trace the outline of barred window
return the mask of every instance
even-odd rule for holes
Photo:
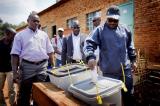
[[[95,11],[87,14],[86,17],[86,21],[87,19],[86,24],[87,28],[89,31],[93,30],[93,22],[92,21],[94,17],[99,16],[100,18],[101,14],[101,11],[99,10],[97,11]]]
[[[68,19],[67,22],[67,27],[70,28],[71,28],[72,23],[77,20],[77,17],[73,17],[75,18]]]

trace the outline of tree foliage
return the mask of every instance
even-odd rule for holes
[[[27,23],[23,21],[21,23],[16,26],[16,28],[19,28],[25,26]]]
[[[10,27],[14,28],[15,29],[25,26],[27,23],[23,21],[19,24],[18,25],[14,25],[7,22],[3,22],[3,21],[0,17],[0,38],[5,35],[3,33],[5,29],[5,28]]]
[[[5,35],[3,34],[4,30],[8,27],[11,27],[15,29],[17,26],[15,25],[13,25],[7,22],[4,23],[2,19],[0,19],[0,38]]]

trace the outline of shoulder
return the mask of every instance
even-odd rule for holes
[[[72,38],[72,34],[69,34],[64,37],[63,38],[63,39],[68,40],[70,38]]]
[[[87,35],[88,34],[82,33],[81,32],[80,36],[82,39],[86,39]]]
[[[16,34],[14,39],[17,39],[18,40],[22,38],[23,36],[28,34],[29,33],[27,29],[27,28],[17,33]]]
[[[94,29],[98,29],[99,30],[104,28],[105,25],[106,27],[106,23],[103,23],[101,24]]]
[[[79,34],[82,36],[86,36],[88,34],[83,33]]]
[[[47,33],[41,30],[38,30],[38,32],[43,34],[47,34]]]
[[[127,33],[131,33],[131,31],[129,27],[130,26],[128,26],[124,24],[119,24],[118,26],[121,30],[125,30]]]
[[[95,28],[92,32],[93,33],[101,33],[106,25],[106,23],[102,23],[104,24],[101,24]]]
[[[38,33],[44,36],[48,37],[48,34],[45,32],[41,30],[38,30]]]

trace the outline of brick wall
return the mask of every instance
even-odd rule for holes
[[[60,6],[56,7],[53,9],[42,14],[40,14],[41,21],[42,27],[45,26],[47,26],[48,30],[48,33],[50,37],[52,33],[51,31],[51,27],[54,25],[56,25],[58,29],[58,27],[64,27],[62,28],[67,29],[67,19],[74,18],[72,17],[77,17],[80,23],[81,29],[82,32],[89,33],[89,32],[86,27],[86,14],[93,12],[97,10],[101,10],[102,12],[102,21],[105,21],[106,17],[106,8],[112,4],[117,4],[123,3],[128,0],[69,0],[66,2],[61,4]]]
[[[137,49],[140,49],[141,53],[147,57],[151,62],[160,62],[160,16],[159,12],[160,10],[160,0],[134,0],[134,27],[135,41],[135,45]],[[54,24],[58,27],[62,27],[67,30],[65,34],[66,34],[71,31],[67,29],[66,20],[75,17],[80,21],[81,29],[82,32],[89,33],[89,32],[86,27],[86,14],[97,10],[101,10],[102,21],[103,23],[106,19],[106,8],[112,4],[116,4],[118,5],[126,2],[129,0],[69,0],[66,2],[61,4],[61,5],[54,8],[40,15],[42,27],[47,25],[49,37],[50,35],[51,37],[51,28]]]
[[[135,44],[136,48],[140,48],[140,49],[145,55],[149,60],[149,61],[154,62],[160,62],[160,13],[159,15],[160,7],[160,0],[135,0],[135,17],[134,22],[135,27],[134,31],[135,35]]]

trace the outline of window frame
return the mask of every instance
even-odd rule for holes
[[[93,21],[93,18],[97,16],[100,17],[101,17],[101,10],[97,10],[92,12],[91,12],[87,14],[86,15],[86,29],[90,31],[92,31],[94,29],[92,19]]]

